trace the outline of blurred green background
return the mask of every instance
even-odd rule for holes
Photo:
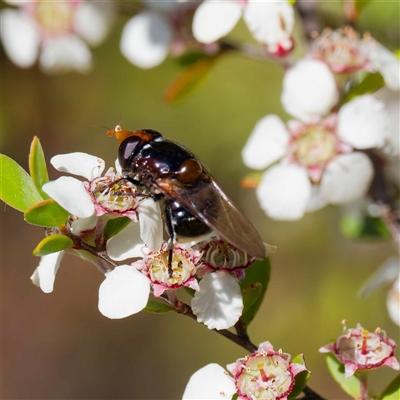
[[[399,329],[388,317],[386,309],[386,290],[382,288],[361,300],[356,294],[364,282],[396,250],[390,241],[350,241],[343,238],[339,229],[340,209],[331,206],[295,222],[272,221],[259,208],[253,190],[240,189],[239,182],[248,172],[241,160],[240,152],[256,122],[266,114],[276,113],[287,119],[280,104],[280,97],[283,72],[279,65],[232,54],[218,61],[204,85],[180,104],[167,105],[162,102],[162,93],[181,68],[171,59],[153,70],[143,71],[128,63],[119,52],[120,33],[128,17],[120,16],[105,44],[93,50],[96,62],[93,72],[87,76],[76,74],[45,76],[35,67],[26,71],[16,67],[1,53],[2,87],[1,91],[2,151],[27,169],[29,146],[34,135],[39,137],[48,159],[57,154],[80,151],[102,157],[110,167],[117,156],[117,142],[106,135],[107,128],[112,128],[120,121],[125,129],[152,128],[185,145],[208,165],[216,179],[254,224],[265,241],[278,246],[278,250],[272,257],[272,276],[269,289],[261,310],[250,328],[250,336],[255,344],[269,339],[274,346],[294,355],[304,352],[308,368],[313,372],[309,385],[327,399],[344,399],[348,398],[330,377],[319,349],[341,333],[341,320],[347,318],[349,328],[360,322],[366,329],[373,330],[379,325],[394,340],[399,341]],[[169,314],[160,316],[143,313],[121,320],[108,320],[97,310],[97,291],[103,278],[93,266],[68,255],[63,259],[52,294],[44,294],[28,280],[40,260],[32,255],[32,250],[43,237],[44,232],[39,228],[25,224],[20,213],[3,204],[1,211],[2,333],[2,399],[179,399],[189,378],[199,368],[210,362],[225,365],[245,355],[245,351],[217,334],[181,315]],[[375,37],[394,49],[399,47],[399,3],[381,1],[367,6],[360,22],[360,30],[369,29]],[[321,19],[335,26],[342,24],[340,2],[329,4],[320,4]],[[371,375],[372,385],[378,394],[396,373],[385,368]],[[231,35],[236,38],[251,40],[242,22]],[[60,176],[49,164],[51,179]]]

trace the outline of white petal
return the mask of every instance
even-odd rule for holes
[[[32,282],[37,286],[39,286],[44,293],[51,293],[53,290],[55,277],[57,272],[63,255],[63,251],[59,251],[61,252],[52,253],[48,255],[41,257],[41,261],[31,277]]]
[[[100,177],[105,167],[105,163],[102,159],[85,153],[79,152],[63,154],[52,157],[50,161],[54,168],[61,172],[65,172],[76,175],[84,177],[89,181],[95,178]]]
[[[92,216],[88,218],[80,218],[76,220],[74,220],[71,224],[71,232],[76,235],[79,235],[81,232],[91,230],[96,226],[98,220],[97,216]]]
[[[19,11],[7,8],[7,9],[2,10],[0,17],[1,29],[1,37],[4,49],[10,59],[18,66],[22,68],[30,68],[35,62],[38,55],[40,40],[39,32],[35,23],[27,14]]]
[[[139,220],[140,228],[140,235],[144,243],[148,246],[151,251],[156,252],[160,250],[163,239],[163,224],[160,207],[159,203],[150,198],[140,202],[138,209]]]
[[[341,139],[352,146],[359,149],[365,149],[375,147],[380,147],[384,146],[388,137],[387,123],[388,115],[383,102],[379,101],[373,95],[364,95],[358,97],[342,106],[338,114],[337,131]]]
[[[193,22],[193,36],[200,42],[207,43],[211,43],[219,39],[227,34],[232,30],[239,20],[242,14],[243,6],[240,2],[207,0],[202,2],[195,12]]]
[[[400,326],[400,278],[397,278],[397,279],[392,286],[389,291],[387,299],[387,306],[390,318],[391,318],[393,322],[399,326]]]
[[[139,257],[143,257],[142,247],[143,249],[144,244],[140,236],[140,229],[139,224],[134,222],[130,222],[124,229],[114,236],[108,240],[106,245],[107,249],[108,256],[112,259],[118,261],[130,258]]]
[[[117,267],[111,272],[107,276],[100,286],[99,291],[99,302],[98,307],[101,313],[105,316],[112,319],[119,319],[127,317],[140,311],[147,305],[150,291],[150,282],[148,278],[141,273],[133,266],[126,265],[122,265]]]
[[[113,3],[108,1],[106,2],[95,2],[86,1],[78,3],[74,17],[74,23],[75,31],[91,45],[94,46],[99,45],[104,39],[108,33],[110,27],[115,15],[115,8]]]
[[[80,218],[88,218],[94,214],[95,208],[90,196],[84,187],[83,182],[71,177],[61,177],[54,181],[51,181],[43,185],[42,190],[63,207],[65,209],[72,214]]]
[[[330,203],[341,204],[354,201],[359,199],[365,195],[371,182],[373,175],[373,168],[372,163],[368,157],[364,154],[359,152],[355,152],[348,154],[343,154],[338,156],[328,165],[323,174],[321,182],[321,191],[323,195]]]
[[[338,92],[334,76],[326,64],[319,61],[306,59],[298,62],[290,69],[286,72],[283,83],[282,104],[286,111],[290,114],[304,121],[308,121],[323,116],[331,110],[338,100]]]
[[[311,191],[311,195],[308,202],[306,210],[307,212],[311,212],[316,211],[326,206],[328,202],[327,202],[326,198],[322,195],[319,185],[312,185]]]
[[[242,157],[245,164],[247,166],[254,169],[263,169],[275,162],[284,156],[286,152],[289,139],[289,134],[285,125],[279,117],[275,115],[269,115],[258,121],[242,151]]]
[[[161,13],[150,11],[145,11],[139,13],[127,22],[123,30],[121,38],[120,47],[122,53],[130,62],[139,67],[145,69],[153,68],[163,62],[169,51],[169,47],[172,40],[172,30],[169,22]]]
[[[225,369],[217,364],[213,363],[205,366],[192,375],[185,389],[182,399],[185,400],[199,400],[201,399],[208,400],[231,399],[236,392],[235,384],[233,378],[229,376]]]
[[[241,315],[243,310],[243,300],[238,282],[228,273],[224,271],[219,271],[207,275],[199,282],[200,290],[196,291],[191,303],[192,309],[198,321],[204,323],[210,329],[227,329],[235,324]]]
[[[86,73],[90,71],[92,64],[92,54],[86,43],[76,35],[67,35],[46,40],[43,44],[41,54],[39,60],[40,66],[43,71],[47,73],[63,73],[71,71],[77,71],[82,73]]]
[[[291,37],[294,25],[294,13],[293,8],[287,1],[264,1],[264,2],[249,0],[245,8],[244,15],[244,19],[255,39],[263,43],[273,46],[286,43]]]
[[[400,90],[400,62],[398,58],[390,51],[387,48],[375,41],[372,41],[368,47],[367,52],[369,60],[373,68],[380,72],[384,78],[387,87],[393,90]]]
[[[309,178],[305,169],[294,165],[278,165],[270,168],[264,173],[261,182],[256,191],[257,196],[261,207],[267,215],[274,219],[289,220],[296,220],[302,218],[306,210],[307,205],[311,196],[311,184]]]

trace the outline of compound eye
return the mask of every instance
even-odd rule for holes
[[[118,152],[118,159],[122,169],[129,169],[129,164],[134,154],[136,148],[138,144],[142,141],[140,137],[136,136],[131,136],[124,140],[119,147]]]
[[[203,170],[201,163],[197,160],[193,158],[191,158],[184,161],[180,164],[179,168],[175,173],[177,179],[183,182],[190,182],[196,180],[201,174]]]

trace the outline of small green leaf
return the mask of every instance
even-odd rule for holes
[[[299,372],[295,377],[295,383],[291,392],[288,397],[289,400],[294,399],[302,392],[308,381],[311,375],[311,373],[307,370],[306,370]],[[304,358],[303,354],[299,354],[290,361],[293,363],[299,364],[301,365],[305,365]]]
[[[289,2],[292,6],[293,5],[296,3],[296,0],[289,0]]]
[[[35,136],[31,144],[30,152],[29,157],[29,168],[32,179],[35,186],[41,195],[44,199],[48,199],[49,197],[46,193],[42,191],[42,187],[49,179],[45,158],[42,146],[38,138]]]
[[[192,92],[203,82],[216,61],[219,58],[220,54],[219,55],[203,57],[188,67],[182,72],[178,76],[168,87],[164,93],[163,100],[168,104],[175,103],[183,99]]]
[[[118,218],[113,218],[107,221],[106,225],[103,232],[103,236],[106,240],[114,236],[127,226],[131,221],[128,217],[120,217]]]
[[[349,239],[355,239],[382,238],[386,239],[391,237],[391,234],[383,220],[377,217],[365,216],[350,215],[346,215],[341,218],[340,224],[342,232],[345,237]]]
[[[370,94],[375,92],[384,86],[384,80],[382,76],[379,72],[371,73],[363,74],[360,80],[352,86],[347,94],[346,94],[341,103],[344,104],[358,96],[366,94]]]
[[[54,234],[43,239],[37,246],[33,251],[33,255],[38,256],[42,256],[61,251],[72,246],[74,242],[70,238],[64,235],[60,234]]]
[[[29,207],[43,200],[35,186],[32,179],[29,175],[20,165],[10,158],[0,153],[0,199],[10,206],[20,211],[24,211]]]
[[[386,388],[383,392],[379,398],[379,400],[387,400],[400,399],[400,375],[399,373]]]
[[[360,394],[360,382],[356,374],[350,377],[345,378],[345,371],[344,364],[339,361],[333,354],[326,354],[326,360],[328,368],[333,378],[341,387],[347,394],[354,398],[359,398]]]
[[[185,286],[182,288],[192,297],[194,297],[196,291],[195,290]]]
[[[156,299],[149,299],[147,305],[144,309],[144,311],[152,313],[161,314],[169,312],[173,310],[173,308],[167,304],[163,302],[155,300]]]
[[[176,58],[175,61],[183,67],[187,67],[195,63],[201,59],[205,57],[209,57],[203,52],[197,51],[189,51]]]
[[[244,280],[240,284],[241,290],[256,283],[260,283],[262,285],[261,292],[255,301],[241,317],[241,321],[245,327],[248,326],[255,316],[261,304],[267,289],[268,284],[270,276],[270,262],[268,257],[266,259],[255,262],[250,268],[246,269],[246,274]]]
[[[52,199],[48,199],[34,205],[30,207],[25,211],[24,216],[25,221],[31,224],[44,227],[56,227],[63,226],[70,214],[57,203]]]
[[[254,304],[262,292],[262,284],[258,282],[256,282],[252,284],[243,288],[241,292],[242,294],[244,307],[243,310],[242,315],[245,315]]]

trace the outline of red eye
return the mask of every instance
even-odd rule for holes
[[[190,182],[196,180],[201,174],[203,170],[201,163],[197,160],[193,158],[191,158],[182,162],[179,167],[178,171],[175,172],[177,179],[183,182]]]

